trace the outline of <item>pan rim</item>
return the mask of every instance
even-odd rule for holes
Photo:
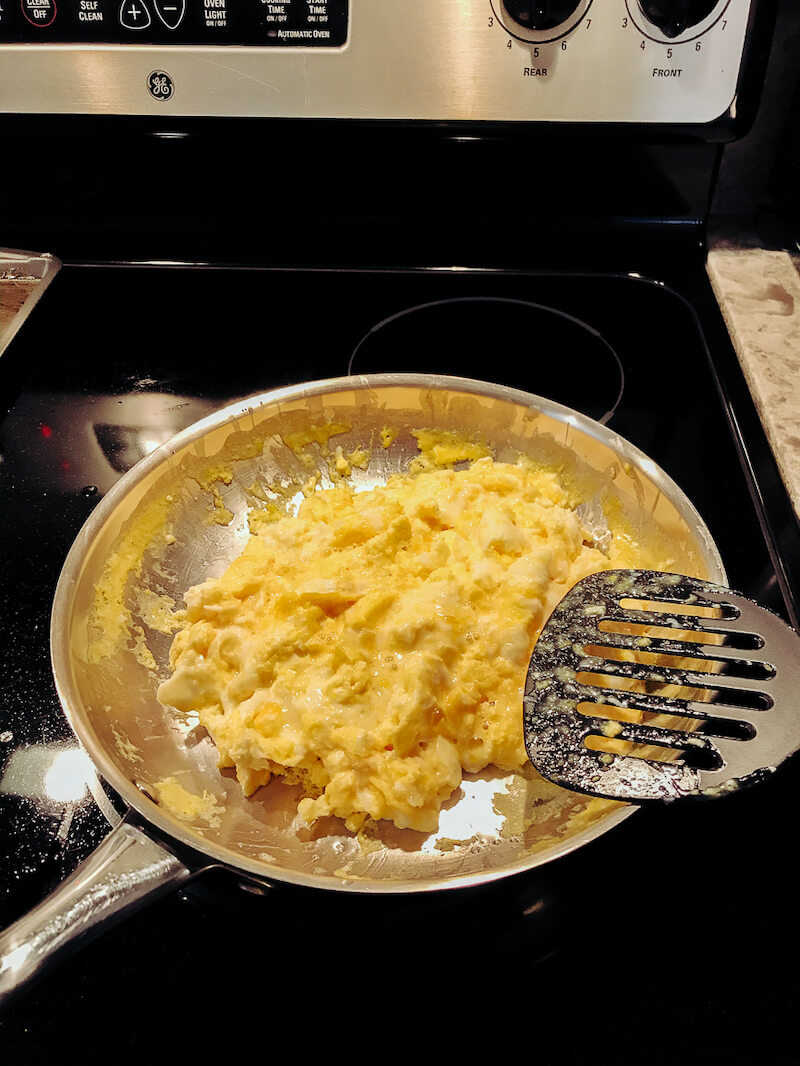
[[[100,775],[138,816],[159,835],[192,854],[207,856],[210,862],[268,883],[272,881],[304,887],[372,895],[392,895],[434,892],[484,885],[552,863],[608,832],[639,809],[631,804],[612,812],[554,846],[493,869],[430,880],[365,881],[277,868],[265,871],[266,863],[235,855],[172,818],[125,777],[94,735],[89,719],[77,711],[66,621],[70,614],[72,597],[86,552],[128,491],[160,464],[213,429],[267,406],[349,389],[375,389],[397,387],[453,391],[498,399],[537,411],[590,436],[642,469],[664,496],[692,523],[707,566],[714,571],[711,579],[726,583],[725,568],[714,540],[697,508],[673,479],[643,451],[601,423],[569,407],[525,391],[477,379],[437,374],[386,373],[336,377],[278,387],[233,401],[187,427],[149,453],[124,474],[101,499],[79,531],[63,563],[54,595],[50,621],[50,653],[52,674],[60,704],[76,738]]]

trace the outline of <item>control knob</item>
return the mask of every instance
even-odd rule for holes
[[[565,22],[577,9],[580,5],[580,0],[503,0],[503,6],[509,18],[522,27],[533,30],[545,30],[554,28]]]
[[[677,38],[686,30],[702,22],[717,6],[718,0],[637,0],[639,8],[647,21],[657,28],[668,39]]]

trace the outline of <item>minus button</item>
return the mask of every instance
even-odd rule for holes
[[[183,20],[186,10],[186,0],[154,0],[154,7],[160,20],[168,29],[173,30],[177,28]]]

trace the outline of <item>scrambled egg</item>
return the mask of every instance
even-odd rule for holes
[[[203,820],[212,828],[218,827],[223,808],[212,794],[205,791],[200,795],[190,792],[179,783],[175,777],[171,776],[154,783],[153,787],[160,803],[182,820],[187,821]]]
[[[440,808],[460,785],[463,771],[474,773],[490,765],[512,772],[527,762],[522,729],[522,693],[533,644],[550,611],[575,582],[592,571],[643,562],[627,539],[615,537],[606,555],[593,546],[556,474],[525,461],[507,465],[482,456],[467,469],[438,469],[391,477],[386,485],[357,493],[346,483],[310,495],[295,514],[262,525],[222,576],[197,585],[186,594],[186,619],[171,648],[172,676],[159,686],[159,701],[182,712],[197,714],[218,748],[220,767],[233,767],[247,796],[278,774],[304,786],[298,812],[308,822],[333,814],[356,832],[367,819],[390,819],[397,827],[434,832]]]

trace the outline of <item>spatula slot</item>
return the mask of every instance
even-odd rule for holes
[[[642,624],[630,621],[623,622],[612,618],[601,619],[597,629],[602,632],[622,634],[646,640],[661,639],[734,648],[740,650],[756,651],[764,647],[764,640],[760,635],[744,631],[716,630],[704,626],[693,630],[678,631],[674,626],[660,626],[656,624]]]
[[[608,721],[609,725],[606,735],[610,737],[617,736],[621,730],[618,723],[634,723],[642,721],[655,720],[664,716],[633,708],[587,700],[576,703],[576,711],[586,717],[597,717]]]
[[[624,611],[642,611],[675,616],[673,607],[680,606],[680,616],[686,616],[710,619],[734,619],[739,617],[740,612],[733,604],[714,604],[677,596],[673,598],[666,598],[655,600],[624,597],[617,601]]]
[[[717,672],[715,661],[699,655],[690,657],[682,653],[665,652],[660,650],[633,649],[600,643],[583,645],[583,654],[610,661],[623,662],[633,661],[658,667],[708,672]]]
[[[718,676],[765,681],[773,678],[777,672],[771,663],[759,660],[728,656],[723,654],[701,654],[699,648],[714,650],[708,645],[699,645],[696,656],[682,647],[673,650],[673,646],[653,639],[647,648],[632,648],[628,645],[596,643],[583,645],[582,650],[587,655],[614,662],[635,662],[669,671],[676,670],[712,674]]]
[[[624,755],[629,757],[669,763],[679,761],[681,756],[680,749],[655,745],[620,741],[610,742],[604,735],[588,734],[584,741],[584,747],[588,750],[611,755]]]
[[[717,717],[712,715],[700,723],[696,731],[697,734],[713,738],[746,741],[752,740],[756,735],[757,730],[751,723],[738,719]]]
[[[692,717],[679,713],[679,708],[672,714],[628,707],[622,707],[597,701],[583,700],[576,705],[577,712],[587,718],[601,719],[601,728],[604,735],[612,738],[621,735],[627,726],[632,727],[650,725],[657,728],[679,729],[683,731],[695,731],[705,724],[706,718]]]
[[[604,739],[624,741],[636,727],[651,727],[655,729],[666,729],[680,733],[681,739],[676,742],[678,747],[683,744],[685,735],[746,741],[753,738],[757,731],[753,724],[740,718],[718,716],[711,713],[706,717],[690,717],[647,712],[584,701],[577,705],[576,710],[585,717],[604,720],[600,726],[601,735]]]
[[[620,755],[652,763],[686,766],[696,770],[719,770],[724,764],[724,760],[718,751],[711,745],[682,746],[683,747],[620,741],[612,742],[602,735],[588,734],[584,741],[584,747],[588,750],[601,753],[601,763],[604,756]]]
[[[744,680],[737,677],[738,685],[714,685],[710,679],[713,675],[690,674],[682,679],[682,683],[672,683],[669,679],[668,672],[662,669],[654,672],[649,672],[647,678],[620,675],[614,672],[578,671],[575,676],[576,683],[592,688],[642,696],[657,694],[665,700],[699,704],[718,704],[734,708],[762,711],[768,710],[774,705],[770,694],[754,689],[748,689],[740,683]],[[635,703],[629,697],[627,703]],[[676,714],[680,712],[676,706]]]
[[[684,683],[670,683],[663,668],[649,669],[642,671],[643,676],[638,677],[633,675],[612,670],[580,670],[576,673],[575,680],[579,684],[595,688],[645,695],[656,693],[670,699],[701,702],[709,702],[716,693],[708,686]],[[704,699],[705,691],[711,694]],[[626,662],[626,666],[636,666]]]
[[[719,770],[725,765],[725,761],[721,754],[712,747],[684,748],[676,761],[681,765],[689,767],[697,771],[707,771],[711,772]]]

